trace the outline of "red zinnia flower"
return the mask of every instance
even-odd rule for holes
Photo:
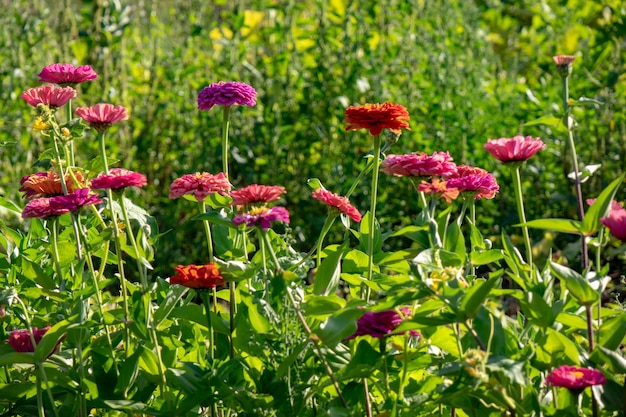
[[[11,345],[16,352],[28,353],[29,352],[34,352],[35,348],[32,342],[29,331],[24,329],[19,330],[15,330],[10,332],[7,342]],[[47,326],[47,327],[40,329],[33,327],[32,330],[36,345],[39,343],[45,334],[52,326]]]
[[[433,178],[431,182],[422,181],[417,190],[426,194],[433,194],[445,200],[450,205],[451,201],[457,198],[460,192],[457,188],[448,187],[447,182],[438,178]]]
[[[272,186],[253,184],[237,190],[231,191],[230,194],[233,199],[232,205],[243,205],[259,203],[267,203],[279,199],[282,194],[286,193],[285,187],[279,186]]]
[[[356,222],[360,222],[362,217],[360,213],[350,202],[348,198],[335,194],[327,190],[321,188],[315,190],[312,194],[313,198],[323,202],[329,206],[337,209],[351,218]]]
[[[75,113],[89,124],[93,128],[98,131],[103,131],[110,127],[113,124],[120,121],[128,119],[128,110],[122,106],[114,106],[113,104],[105,103],[100,103],[90,107],[83,108],[83,107],[76,108]]]
[[[246,213],[235,216],[232,221],[233,225],[239,226],[245,223],[248,227],[259,226],[264,230],[271,228],[271,223],[276,221],[284,223],[288,223],[290,222],[288,210],[284,207],[276,206],[271,208],[263,207],[255,208]]]
[[[447,182],[447,187],[456,188],[461,192],[469,193],[473,194],[475,199],[485,198],[489,199],[493,198],[499,189],[495,177],[482,168],[460,165],[455,173],[443,177]]]
[[[52,171],[40,172],[25,176],[20,181],[21,186],[19,191],[24,192],[24,198],[43,197],[50,197],[59,195],[63,195],[63,190],[59,174]],[[73,178],[68,174],[64,177],[69,194],[77,188],[84,185],[84,180],[83,175],[77,171],[73,173],[79,183],[80,184],[75,184]]]
[[[410,316],[412,310],[408,307],[403,307],[399,309],[402,314],[395,310],[389,310],[373,312],[369,311],[359,318],[357,322],[357,331],[352,335],[347,338],[348,340],[360,336],[368,335],[374,338],[381,338],[386,336],[393,332],[400,324]],[[419,332],[412,330],[410,332],[411,336],[420,336]]]
[[[505,163],[526,161],[542,149],[545,148],[545,144],[539,138],[535,139],[530,136],[524,137],[519,135],[511,138],[489,139],[484,148],[494,157],[498,160]]]
[[[197,201],[202,202],[209,195],[216,193],[223,195],[227,195],[232,186],[228,179],[224,173],[219,173],[215,175],[205,172],[202,173],[188,174],[174,180],[170,186],[169,197],[171,199],[179,198],[187,194],[193,194]]]
[[[398,131],[405,129],[411,130],[408,122],[410,118],[407,109],[403,106],[398,104],[386,102],[381,104],[367,104],[359,106],[351,106],[346,109],[344,123],[347,123],[346,130],[368,129],[371,135],[375,136],[380,135],[383,129],[389,129],[393,131]]]
[[[435,152],[431,155],[424,153],[416,153],[401,155],[396,155],[392,154],[388,155],[381,165],[381,170],[386,173],[397,176],[408,176],[421,177],[442,176],[449,175],[455,172],[456,166],[448,152]]]
[[[210,289],[225,284],[225,283],[216,264],[212,263],[208,263],[204,265],[190,265],[184,266],[180,265],[175,268],[177,275],[170,277],[170,284],[178,284],[189,288],[200,289]]]
[[[31,105],[36,108],[40,103],[52,108],[57,108],[63,106],[77,95],[77,92],[71,87],[58,87],[51,84],[28,89],[22,93],[21,97]]]
[[[201,110],[209,110],[216,105],[226,106],[239,105],[252,106],[256,105],[256,92],[254,88],[247,84],[239,82],[220,82],[206,87],[199,93],[198,100],[198,108]]]
[[[546,383],[553,386],[562,387],[572,390],[581,390],[587,387],[595,385],[601,385],[606,383],[606,378],[600,370],[564,365],[553,370],[546,379]]]
[[[122,168],[111,168],[108,175],[103,173],[91,181],[91,187],[95,189],[114,189],[114,190],[131,186],[141,187],[147,184],[147,180],[145,176],[139,173]]]
[[[98,76],[92,68],[91,66],[87,65],[75,67],[71,64],[59,64],[57,63],[44,67],[42,71],[38,74],[40,82],[45,82],[62,85],[73,85],[92,80],[98,77]]]

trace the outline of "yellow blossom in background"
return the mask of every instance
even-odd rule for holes
[[[40,116],[36,117],[33,123],[33,130],[40,131],[49,130],[51,127],[49,123],[44,122],[42,118]]]

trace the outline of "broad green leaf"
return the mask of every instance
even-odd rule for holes
[[[10,352],[0,355],[0,366],[16,364],[16,363],[20,364],[35,364],[36,362],[35,358],[33,353]]]
[[[600,336],[599,345],[610,350],[615,350],[621,345],[626,337],[626,314],[622,313],[608,319],[604,320],[600,328]]]
[[[478,279],[474,280],[472,285],[465,291],[465,295],[462,299],[459,312],[463,315],[464,320],[475,316],[479,308],[488,296],[491,290],[499,281],[499,275],[497,274],[487,280]]]
[[[413,225],[402,228],[390,235],[390,237],[405,237],[409,239],[418,244],[419,248],[425,249],[430,247],[428,228],[425,226],[418,226]]]
[[[307,180],[307,184],[312,190],[316,190],[321,188],[323,189],[324,187],[320,180],[317,178],[311,178]]]
[[[326,320],[315,332],[324,343],[331,348],[337,345],[338,343],[356,332],[357,328],[357,321],[367,310],[356,308],[346,308],[326,319]]]
[[[151,377],[151,382],[156,383],[159,381],[159,368],[157,355],[151,350],[145,347],[140,345],[138,348],[139,356],[139,367],[143,372]]]
[[[465,258],[466,256],[465,240],[460,228],[456,222],[451,222],[447,227],[445,233],[444,249],[457,254],[460,258]]]
[[[566,219],[540,219],[534,220],[521,224],[517,224],[516,226],[525,226],[531,228],[556,231],[564,233],[581,234],[582,228],[582,223],[578,221]]]
[[[547,116],[543,116],[539,118],[525,123],[524,126],[529,126],[544,125],[553,127],[557,127],[561,125],[562,119],[561,117],[553,116],[554,115],[551,115]]]
[[[209,211],[211,212],[202,213],[195,216],[190,219],[193,221],[202,220],[202,221],[206,220],[210,223],[215,224],[219,224],[223,226],[231,228],[235,228],[230,219],[224,216],[223,212]]]
[[[166,319],[174,308],[178,305],[180,300],[187,292],[189,288],[179,285],[172,285],[164,299],[161,303],[158,308],[154,313],[154,319],[156,328]]]
[[[359,245],[358,249],[367,254],[368,248],[368,242],[370,231],[371,212],[367,212],[362,218],[359,231],[360,233]],[[374,229],[373,234],[374,238],[373,247],[373,253],[379,253],[382,249],[382,237],[379,224],[377,220],[378,219],[374,219]]]
[[[565,282],[567,288],[576,300],[583,305],[588,306],[595,304],[599,300],[600,296],[598,292],[594,289],[586,279],[575,271],[567,267],[561,265],[554,262],[550,262],[550,267],[554,274],[560,279]]]
[[[63,320],[50,328],[45,334],[37,345],[34,352],[36,361],[42,362],[50,356],[57,345],[65,335],[66,330],[70,323],[68,320]]]
[[[524,298],[519,300],[520,304],[521,310],[528,319],[542,327],[546,328],[552,326],[555,319],[552,308],[547,303],[541,296],[531,291],[524,293]]]
[[[474,251],[470,253],[470,260],[471,264],[477,266],[482,265],[486,265],[503,259],[504,257],[502,250],[494,249],[490,249],[488,250]]]
[[[326,295],[334,293],[338,285],[341,271],[341,260],[343,255],[347,249],[345,246],[340,246],[334,251],[329,253],[323,260],[317,270],[314,281],[314,286],[313,290],[316,295]]]
[[[321,296],[313,296],[307,299],[307,300],[303,305],[303,312],[308,316],[323,316],[331,314],[345,307],[346,300],[335,295]]]
[[[117,394],[125,396],[130,388],[132,387],[139,373],[139,361],[141,354],[141,350],[137,350],[128,358],[122,362],[119,362],[119,376],[114,390]]]
[[[609,184],[600,194],[594,202],[589,208],[585,214],[582,224],[582,233],[588,236],[596,233],[602,225],[601,218],[606,217],[610,209],[611,202],[614,198],[617,191],[624,179],[624,173],[622,175]]]
[[[604,363],[608,363],[612,367],[611,371],[616,374],[626,374],[626,358],[622,352],[609,349],[602,346],[598,346],[598,349],[595,349],[590,356],[590,360],[598,364]]]

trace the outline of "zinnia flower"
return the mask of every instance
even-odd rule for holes
[[[352,335],[347,338],[348,340],[360,336],[368,335],[374,338],[381,338],[386,336],[393,332],[411,313],[411,309],[408,307],[403,307],[399,309],[402,314],[395,310],[388,310],[373,312],[369,311],[359,318],[357,322],[357,331]],[[412,330],[410,332],[411,336],[420,336],[419,332]]]
[[[122,168],[111,168],[108,175],[103,173],[91,181],[91,187],[95,189],[111,189],[115,190],[132,186],[141,187],[147,184],[147,180],[145,176],[139,173]]]
[[[350,202],[348,198],[336,194],[324,189],[320,188],[315,190],[312,194],[313,198],[323,202],[329,206],[337,209],[341,212],[347,215],[351,218],[356,222],[360,222],[362,217],[360,213]]]
[[[51,203],[52,198],[43,197],[41,198],[33,199],[26,204],[22,212],[22,218],[38,218],[43,219],[54,216],[60,216],[64,214],[69,213],[70,210],[66,208],[57,206],[51,206],[50,201]]]
[[[612,202],[611,209],[607,217],[600,219],[603,225],[608,228],[611,234],[618,239],[626,243],[626,210],[620,204],[616,202]]]
[[[559,75],[564,78],[570,75],[572,71],[573,67],[573,62],[576,57],[569,55],[557,55],[552,58],[557,68]]]
[[[433,194],[438,197],[443,199],[449,204],[459,196],[460,192],[457,188],[448,187],[447,182],[438,178],[432,178],[431,182],[422,181],[417,190],[426,194]]]
[[[178,284],[189,288],[200,289],[210,289],[225,284],[225,283],[216,264],[212,263],[208,263],[204,265],[192,265],[184,266],[180,265],[175,268],[177,275],[171,277],[169,282],[172,284]]]
[[[103,131],[110,127],[113,124],[120,121],[128,119],[128,110],[122,106],[114,106],[113,104],[105,103],[100,103],[93,106],[84,108],[85,107],[80,107],[76,108],[75,113],[89,124],[93,128],[98,131]]]
[[[385,173],[397,176],[404,176],[425,177],[450,175],[456,171],[456,165],[448,152],[435,152],[431,155],[424,153],[416,153],[401,155],[396,155],[392,154],[388,155],[381,165],[381,170]]]
[[[499,189],[496,179],[488,172],[482,168],[460,165],[455,173],[444,176],[444,179],[447,180],[447,187],[457,188],[460,192],[465,193],[473,194],[475,199],[485,198],[489,199],[493,198]]]
[[[551,371],[546,379],[546,383],[552,386],[563,387],[572,390],[582,390],[587,387],[595,385],[601,385],[606,383],[606,379],[602,372],[595,369],[563,365]]]
[[[545,143],[538,138],[533,138],[530,136],[524,137],[519,135],[511,138],[490,139],[483,147],[495,158],[503,163],[514,162],[519,162],[526,161],[542,149],[545,148]]]
[[[90,205],[102,203],[102,200],[95,194],[90,195],[90,188],[80,188],[69,194],[50,198],[50,206],[52,209],[61,210],[76,211],[82,207]]]
[[[36,346],[33,346],[29,331],[24,329],[19,330],[15,330],[10,332],[7,342],[11,345],[16,352],[28,353],[29,352],[34,352]],[[36,345],[39,343],[45,334],[51,327],[47,325],[47,327],[40,329],[33,327],[32,330]]]
[[[214,83],[202,89],[198,96],[198,108],[201,110],[210,110],[214,105],[228,106],[237,105],[256,106],[256,92],[254,88],[247,84],[239,82],[221,82]]]
[[[77,95],[77,92],[71,87],[58,87],[51,84],[28,89],[22,93],[21,97],[32,106],[36,108],[40,103],[51,108],[57,108],[63,106]]]
[[[73,85],[92,80],[98,77],[98,76],[90,65],[86,65],[75,67],[71,64],[56,64],[52,64],[47,66],[38,74],[40,82],[44,82],[62,85]]]
[[[21,186],[18,191],[24,192],[24,198],[43,197],[50,197],[59,195],[63,195],[63,190],[59,174],[52,171],[46,172],[39,172],[29,175],[23,177],[20,182]],[[74,175],[79,183],[78,186],[69,174],[66,174],[65,179],[68,192],[72,193],[75,189],[84,184],[84,180],[83,176],[80,172],[76,171]]]
[[[215,175],[205,172],[202,173],[188,174],[174,180],[170,186],[169,197],[171,199],[179,198],[187,194],[193,194],[197,201],[202,202],[209,195],[216,193],[223,195],[227,195],[232,186],[228,179],[224,173],[219,173]]]
[[[284,207],[276,206],[271,208],[263,207],[255,208],[247,213],[238,215],[233,218],[232,222],[235,226],[239,226],[245,223],[248,227],[259,226],[264,230],[270,229],[272,222],[277,222],[288,223],[290,222],[288,210]]]
[[[232,203],[234,205],[243,205],[259,203],[267,203],[279,199],[282,194],[286,193],[285,187],[279,186],[272,186],[253,184],[237,190],[231,191],[230,196],[234,199]]]
[[[347,123],[346,130],[368,129],[371,135],[375,136],[380,135],[383,129],[389,129],[393,131],[399,131],[402,129],[410,129],[408,112],[404,106],[397,104],[387,102],[380,104],[368,104],[357,106],[351,106],[346,109],[344,123]]]

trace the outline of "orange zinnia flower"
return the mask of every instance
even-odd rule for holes
[[[351,106],[346,109],[344,123],[347,123],[346,130],[368,129],[371,135],[378,136],[383,129],[389,129],[395,132],[405,129],[410,129],[409,124],[409,115],[407,109],[401,105],[387,102],[380,104],[367,104],[359,106]]]
[[[184,266],[180,265],[175,268],[177,275],[170,277],[170,284],[178,284],[189,288],[200,289],[209,289],[214,288],[225,283],[215,263],[208,263],[205,265],[190,265]]]
[[[63,190],[59,174],[52,171],[40,172],[22,177],[21,183],[21,188],[18,190],[25,193],[24,198],[43,197],[49,197],[63,195]],[[84,186],[85,181],[83,175],[78,171],[74,173],[75,177],[79,184],[75,184],[72,178],[69,174],[66,173],[65,180],[69,194],[81,186]]]

